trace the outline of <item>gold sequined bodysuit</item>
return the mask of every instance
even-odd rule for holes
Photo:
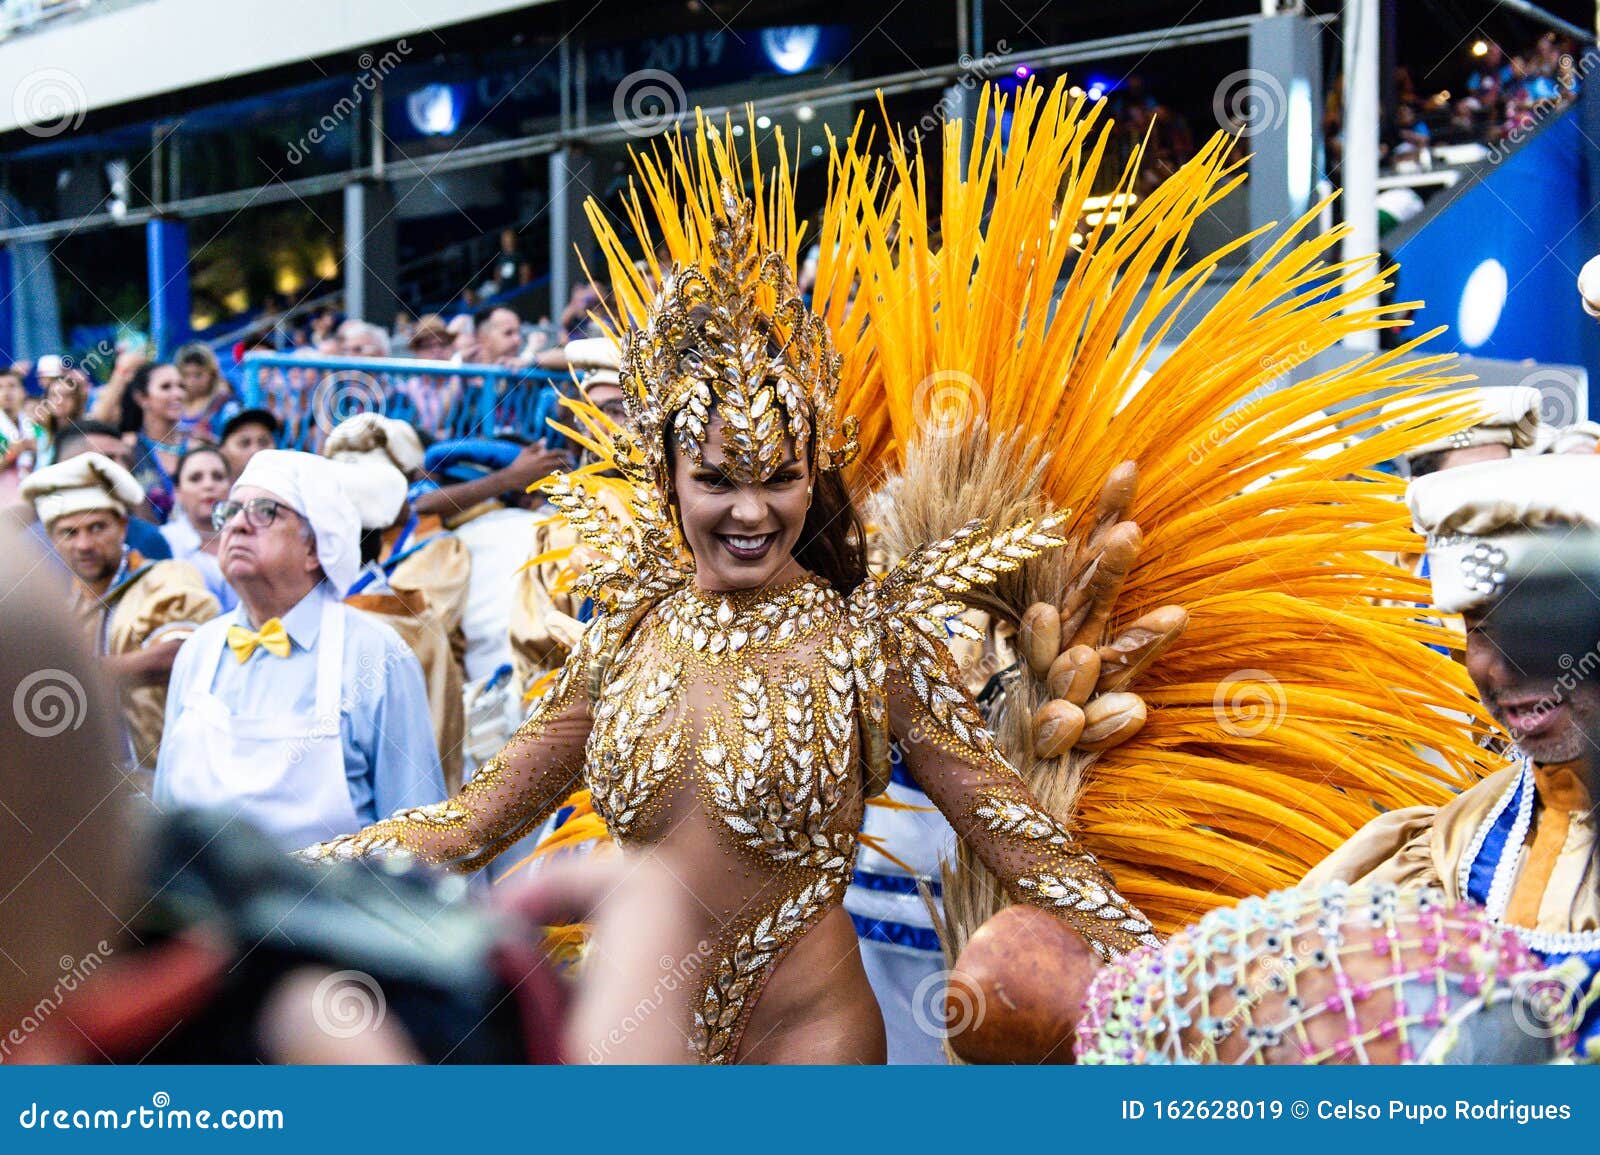
[[[603,620],[594,624],[535,715],[459,795],[443,803],[409,811],[309,852],[316,858],[403,849],[430,861],[463,869],[479,868],[546,818],[575,787],[586,783],[611,835],[622,845],[668,845],[706,867],[691,883],[704,909],[710,954],[690,980],[699,986],[690,1038],[704,1062],[732,1061],[759,994],[789,949],[841,901],[852,872],[863,814],[862,753],[885,723],[902,738],[907,767],[930,798],[1005,884],[1012,899],[1052,908],[1074,923],[1106,958],[1150,940],[1150,928],[1115,891],[1103,871],[1033,799],[1017,774],[997,753],[944,647],[911,608],[886,613],[872,580],[848,600],[813,577],[785,587],[737,594],[708,594],[686,585],[649,606],[623,638]],[[593,698],[584,673],[598,671]]]

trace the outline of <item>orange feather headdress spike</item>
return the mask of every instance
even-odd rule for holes
[[[803,446],[815,438],[816,462],[825,471],[844,467],[856,456],[855,421],[837,419],[836,405],[841,359],[834,349],[828,327],[809,308],[796,284],[795,254],[801,231],[795,220],[791,185],[782,169],[765,194],[758,180],[753,198],[743,195],[737,154],[720,135],[707,132],[703,116],[694,145],[681,133],[669,141],[669,164],[647,155],[638,162],[673,260],[667,268],[649,266],[655,293],[633,262],[619,261],[623,242],[608,229],[593,200],[587,206],[613,270],[624,281],[619,297],[629,320],[621,339],[621,382],[644,454],[657,473],[665,473],[665,434],[669,426],[697,462],[713,408],[726,420],[729,471],[744,481],[764,480],[781,465],[785,435]],[[641,239],[653,236],[635,195],[630,215]],[[681,217],[661,211],[670,206],[683,210]]]

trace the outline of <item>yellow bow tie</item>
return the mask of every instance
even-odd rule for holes
[[[227,644],[239,663],[244,663],[259,646],[275,656],[286,658],[291,653],[291,641],[280,619],[275,617],[264,623],[259,632],[252,631],[245,627],[237,624],[230,627],[227,634]]]

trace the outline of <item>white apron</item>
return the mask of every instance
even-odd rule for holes
[[[323,606],[317,646],[315,704],[312,714],[253,715],[229,710],[209,689],[227,644],[216,645],[200,667],[173,727],[164,735],[169,770],[158,785],[157,804],[191,807],[220,807],[255,824],[286,850],[297,849],[362,828],[349,796],[341,739],[340,708],[346,607],[330,596]],[[263,661],[280,660],[269,654]]]

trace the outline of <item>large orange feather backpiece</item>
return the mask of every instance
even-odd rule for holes
[[[1029,563],[985,607],[1018,620],[1032,604],[1065,605],[1092,580],[1112,522],[1137,523],[1143,547],[1099,624],[1094,643],[1114,642],[1151,609],[1181,605],[1189,620],[1181,636],[1126,687],[1148,707],[1148,724],[1120,747],[1047,758],[1036,751],[1032,715],[1051,695],[1046,679],[1021,671],[996,722],[1003,747],[1048,807],[1068,821],[1157,926],[1170,931],[1220,903],[1290,884],[1382,808],[1442,802],[1492,768],[1473,738],[1487,728],[1461,666],[1433,649],[1450,635],[1418,617],[1428,586],[1386,557],[1417,550],[1397,483],[1369,466],[1470,422],[1463,408],[1422,398],[1455,381],[1448,358],[1421,353],[1422,339],[1277,390],[1277,379],[1352,334],[1403,322],[1404,305],[1343,310],[1348,300],[1376,300],[1393,270],[1335,260],[1341,233],[1314,235],[1315,212],[1285,229],[1262,258],[1244,266],[1141,385],[1150,358],[1227,259],[1253,242],[1242,236],[1213,254],[1187,251],[1196,224],[1244,181],[1241,163],[1222,134],[1116,223],[1091,202],[1109,134],[1102,107],[1055,88],[1027,87],[1008,108],[986,88],[965,150],[959,124],[946,127],[938,193],[930,193],[921,152],[894,137],[876,154],[865,130],[832,145],[814,308],[827,319],[843,362],[838,411],[860,418],[861,457],[848,475],[857,493],[892,492],[880,506],[886,537],[901,547],[941,538],[974,516],[1005,525],[1047,504],[1074,511],[1074,546]],[[777,169],[763,169],[754,148],[702,119],[635,158],[638,175],[620,222],[587,205],[615,296],[618,331],[643,324],[665,260],[704,268],[722,182],[740,183],[756,204],[757,243],[795,265],[805,239],[781,134]],[[1005,900],[980,864],[964,854],[945,882],[950,951]],[[1402,429],[1380,429],[1379,401],[1416,395],[1415,419]],[[1126,504],[1101,508],[1107,478],[1121,478]],[[1117,187],[1132,190],[1137,156]]]
[[[1188,628],[1126,687],[1148,706],[1145,728],[1117,747],[1047,758],[1034,749],[1033,714],[1056,694],[1023,666],[996,724],[1009,757],[1159,928],[1172,930],[1220,903],[1290,885],[1382,808],[1441,803],[1494,767],[1475,740],[1488,726],[1461,665],[1429,647],[1450,641],[1442,627],[1418,619],[1429,588],[1390,559],[1418,549],[1396,481],[1369,467],[1440,432],[1468,425],[1458,404],[1422,398],[1454,382],[1448,358],[1422,354],[1422,338],[1394,351],[1366,355],[1281,391],[1276,379],[1355,333],[1404,322],[1405,305],[1343,310],[1350,300],[1376,301],[1392,270],[1334,259],[1343,233],[1314,234],[1315,211],[1286,229],[1189,323],[1167,358],[1138,385],[1155,349],[1246,236],[1209,255],[1186,251],[1195,224],[1245,179],[1229,138],[1220,134],[1113,227],[1110,213],[1085,212],[1108,135],[1099,108],[1056,87],[1025,89],[1008,109],[985,89],[967,150],[958,125],[946,127],[937,201],[928,192],[922,155],[890,136],[887,180],[845,148],[837,154],[830,226],[849,243],[825,246],[817,306],[862,335],[839,408],[862,418],[862,476],[898,470],[884,514],[891,546],[937,537],[975,515],[1007,519],[1037,499],[1073,511],[1076,550],[1032,564],[992,608],[1018,619],[1038,603],[1066,610],[1093,575],[1112,522],[1135,522],[1143,545],[1118,592],[1090,646],[1128,638],[1127,627],[1158,607],[1182,607]],[[964,852],[945,889],[954,949],[1004,900],[979,863]],[[1418,399],[1408,428],[1380,430],[1378,404],[1414,394]],[[1108,478],[1131,479],[1134,462],[1138,486],[1122,507],[1101,505]],[[1131,191],[1137,156],[1117,186]]]

